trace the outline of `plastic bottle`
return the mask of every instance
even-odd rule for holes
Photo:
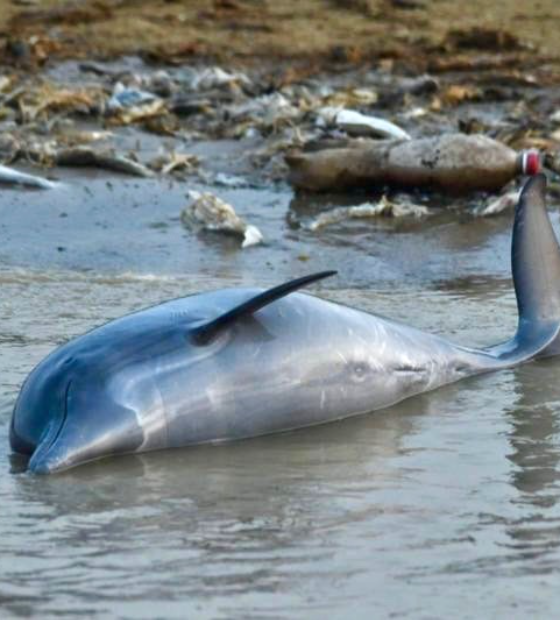
[[[532,175],[538,173],[540,168],[540,158],[537,151],[518,152],[484,135],[446,134],[440,136],[404,141],[353,141],[350,146],[289,153],[286,157],[290,170],[289,180],[295,187],[315,191],[329,191],[385,185],[408,187],[432,187],[455,193],[464,193],[477,190],[495,191],[500,189],[517,175]]]

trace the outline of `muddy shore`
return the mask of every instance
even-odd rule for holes
[[[534,147],[547,154],[551,171],[559,167],[560,121],[557,107],[560,79],[560,53],[552,26],[559,9],[554,2],[543,2],[527,15],[519,2],[505,2],[499,9],[477,1],[464,8],[446,0],[431,2],[417,0],[282,2],[216,0],[211,2],[3,2],[0,14],[0,163],[38,167],[53,178],[64,176],[61,166],[84,166],[117,170],[133,176],[177,178],[212,185],[217,175],[225,175],[225,185],[277,183],[286,185],[285,153],[312,140],[336,135],[328,110],[349,109],[394,122],[414,138],[448,132],[483,133],[517,150]],[[420,202],[449,206],[449,200],[432,196],[419,197]],[[482,196],[454,202],[459,209],[481,203]],[[114,161],[106,162],[109,151]]]

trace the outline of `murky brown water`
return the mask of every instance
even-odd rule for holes
[[[316,238],[288,224],[289,196],[283,193],[231,192],[230,199],[268,233],[269,246],[241,252],[228,240],[196,238],[182,230],[176,218],[184,189],[172,187],[158,195],[157,211],[147,209],[158,188],[148,181],[134,197],[118,196],[119,209],[110,210],[94,200],[106,183],[99,181],[79,200],[43,194],[5,192],[1,208],[3,246],[0,251],[0,603],[1,617],[238,618],[552,618],[559,601],[557,585],[560,571],[560,437],[557,418],[560,412],[560,361],[554,360],[472,379],[408,401],[390,409],[340,423],[219,447],[195,448],[107,460],[52,477],[34,477],[22,472],[21,460],[9,458],[8,427],[13,401],[26,374],[53,346],[93,326],[137,308],[194,291],[238,283],[273,282],[337,263],[342,277],[325,283],[321,294],[397,318],[472,345],[496,342],[512,334],[516,322],[514,298],[508,284],[509,217],[483,222],[446,218],[402,230],[365,224],[337,227]],[[298,252],[310,255],[304,263],[293,258]]]

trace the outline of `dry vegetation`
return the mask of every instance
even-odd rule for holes
[[[556,0],[544,0],[530,4],[516,0],[458,2],[454,0],[61,0],[0,0],[0,46],[5,48],[5,62],[41,62],[50,57],[110,57],[125,54],[138,54],[157,60],[181,62],[190,57],[247,63],[268,60],[299,60],[316,65],[369,62],[388,58],[420,70],[450,53],[472,56],[485,51],[505,53],[519,52],[518,39],[529,46],[528,54],[538,47],[543,56],[554,59],[560,52],[557,27],[560,17],[560,3]]]

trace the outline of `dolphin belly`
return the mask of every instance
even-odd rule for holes
[[[166,419],[169,446],[232,440],[299,428],[343,418],[389,406],[409,396],[432,389],[476,371],[476,366],[465,364],[465,354],[444,340],[366,313],[306,295],[294,294],[260,312],[258,317],[239,323],[216,354],[197,360],[193,382],[193,361],[177,350],[158,363],[155,384],[161,396],[161,417]]]

